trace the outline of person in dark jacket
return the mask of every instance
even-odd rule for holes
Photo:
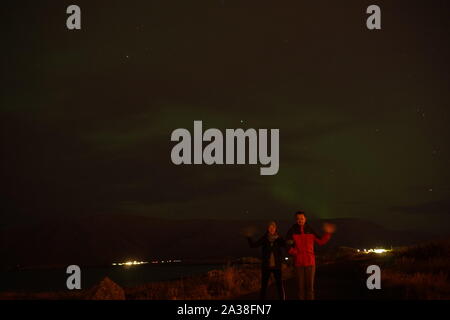
[[[322,245],[326,243],[330,240],[332,234],[335,230],[335,226],[331,224],[324,224],[324,234],[321,238],[306,222],[306,214],[302,211],[298,211],[295,215],[297,223],[292,226],[287,233],[286,240],[287,244],[291,246],[288,253],[294,256],[294,265],[297,278],[298,288],[298,298],[301,300],[314,300],[315,261],[314,246],[315,243]]]
[[[285,294],[282,279],[282,267],[283,253],[282,248],[285,247],[285,240],[277,233],[277,224],[272,220],[268,225],[267,231],[258,241],[253,241],[251,237],[247,237],[249,244],[252,248],[262,247],[261,283],[261,287],[260,296],[261,300],[265,300],[267,288],[270,277],[273,273],[276,283],[279,299],[284,300],[285,298]]]

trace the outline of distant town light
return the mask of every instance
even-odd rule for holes
[[[129,261],[117,263],[112,263],[113,266],[130,266],[146,264],[151,263],[151,264],[155,264],[164,263],[164,264],[171,263],[180,263],[183,261],[179,259],[175,259],[177,260],[160,260],[162,261],[156,260],[152,260],[151,262],[143,261],[139,261],[133,260],[135,261]]]
[[[131,261],[116,263],[112,263],[112,265],[124,266],[128,266],[139,265],[146,264],[149,262],[143,261],[138,261],[134,260],[136,261]]]
[[[363,252],[367,254],[370,253],[382,254],[388,252],[392,251],[392,248],[391,250],[380,248],[376,248],[374,249],[363,249]],[[357,252],[360,252],[359,248],[358,250],[357,248]]]
[[[384,253],[389,251],[385,249],[384,249],[374,249],[373,252],[378,253]]]

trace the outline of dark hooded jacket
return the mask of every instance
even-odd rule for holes
[[[281,266],[284,255],[283,254],[283,249],[285,246],[285,240],[280,236],[273,241],[269,241],[268,232],[261,237],[261,238],[254,242],[250,237],[247,237],[250,247],[254,248],[258,247],[262,247],[262,265],[261,265],[263,269],[281,269]],[[274,267],[270,267],[270,259],[271,253],[273,253],[274,259]]]

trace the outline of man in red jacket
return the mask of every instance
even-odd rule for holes
[[[325,232],[323,236],[319,237],[315,232],[306,222],[306,214],[302,211],[298,211],[295,215],[297,223],[292,226],[289,230],[286,237],[287,243],[292,245],[288,253],[294,256],[294,263],[298,284],[298,296],[300,300],[314,300],[314,288],[315,264],[314,243],[322,245],[328,242],[335,230],[335,225],[331,224],[325,223],[323,228]]]

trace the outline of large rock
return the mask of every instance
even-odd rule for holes
[[[90,290],[86,298],[89,300],[125,300],[125,293],[123,289],[109,278],[107,276],[102,280]]]

